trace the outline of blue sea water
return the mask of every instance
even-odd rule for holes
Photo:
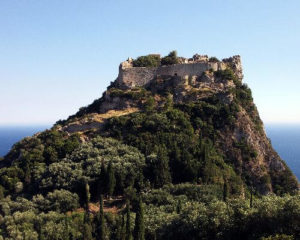
[[[271,140],[273,147],[287,164],[294,173],[300,181],[300,125],[269,124],[265,126],[267,135]]]
[[[8,153],[11,148],[13,144],[27,136],[31,136],[36,133],[40,131],[42,131],[50,127],[51,126],[46,126],[42,125],[44,126],[0,126],[0,157],[1,157]]]
[[[288,165],[295,174],[299,180],[300,178],[300,125],[266,125],[266,131],[268,136],[271,140],[272,144],[274,148],[279,154],[283,160],[285,160]],[[25,137],[30,136],[34,134],[39,131],[43,131],[51,126],[13,126],[15,127],[0,126],[0,156],[3,156],[9,151],[13,144]]]

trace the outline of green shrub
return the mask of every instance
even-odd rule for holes
[[[134,100],[141,100],[148,96],[150,93],[143,88],[135,88],[128,90],[123,90],[116,88],[112,88],[108,90],[110,91],[108,92],[111,97],[115,97],[126,98]]]
[[[171,51],[169,54],[161,59],[161,64],[164,65],[169,65],[176,64],[180,61],[178,61],[177,52],[175,51]]]
[[[262,237],[261,240],[294,240],[294,237],[289,235],[281,234],[277,234],[275,235],[266,237]]]
[[[214,57],[210,57],[209,60],[209,62],[219,62],[220,60],[218,58]]]
[[[215,71],[215,76],[223,79],[224,80],[234,80],[235,82],[236,78],[236,77],[232,69],[230,68],[226,68],[225,70],[221,70]]]
[[[79,207],[79,199],[77,194],[76,193],[72,193],[66,190],[60,189],[62,190],[55,190],[52,192],[48,192],[47,196],[45,198],[41,195],[37,195],[33,197],[33,202],[37,205],[40,210],[45,211],[49,211],[64,212],[71,211]]]
[[[149,55],[145,56],[141,56],[134,60],[133,62],[133,66],[136,67],[158,67],[160,64],[160,56],[156,55]]]

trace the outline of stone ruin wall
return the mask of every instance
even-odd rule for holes
[[[120,66],[118,78],[116,80],[117,86],[127,88],[144,86],[157,76],[174,76],[176,75],[180,77],[191,76],[201,76],[203,72],[212,69],[215,71],[220,70],[226,69],[228,62],[233,63],[234,66],[238,68],[241,67],[239,55],[234,57],[226,59],[222,61],[218,62],[206,62],[184,63],[165,66],[153,67],[132,67],[127,61],[123,62]],[[242,77],[242,70],[238,69],[241,73],[241,79]]]

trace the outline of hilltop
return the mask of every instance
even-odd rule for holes
[[[241,57],[235,56],[221,60],[196,53],[192,58],[178,57],[174,51],[164,57],[154,54],[126,60],[120,64],[118,78],[110,84],[101,97],[65,120],[60,120],[50,129],[18,142],[0,163],[1,233],[8,239],[26,232],[39,239],[53,239],[55,232],[60,240],[63,233],[68,235],[65,239],[88,239],[99,238],[122,239],[133,231],[135,239],[141,239],[139,234],[145,235],[147,239],[256,239],[275,234],[285,234],[295,237],[300,236],[296,229],[299,222],[300,201],[298,193],[298,183],[294,175],[273,148],[267,137],[250,89],[243,81]],[[130,217],[136,219],[135,228],[129,223]],[[104,195],[104,206],[98,203]],[[27,227],[23,226],[22,219],[26,219]],[[266,208],[274,210],[265,213]],[[124,216],[127,212],[127,224]],[[20,221],[13,221],[13,216]],[[280,227],[273,227],[274,222]],[[12,231],[13,225],[18,230]]]
[[[86,136],[97,131],[102,135],[117,137],[108,127],[115,118],[122,119],[134,118],[147,112],[148,116],[159,114],[164,115],[171,109],[183,113],[193,129],[193,135],[211,143],[226,163],[230,164],[247,185],[254,185],[259,192],[263,194],[280,191],[293,191],[297,185],[293,175],[285,164],[274,150],[264,131],[264,127],[252,98],[251,90],[242,81],[243,77],[242,66],[240,56],[235,56],[219,61],[218,59],[196,54],[191,59],[179,58],[167,65],[148,66],[147,62],[136,66],[137,60],[130,59],[120,64],[118,77],[108,88],[102,97],[89,106],[80,110],[76,115],[63,122],[57,129],[70,133],[81,132]],[[134,130],[124,129],[118,138],[130,145],[134,143],[125,141],[126,134],[132,134]],[[149,59],[161,57],[158,55],[147,55]],[[140,134],[142,128],[133,134]],[[112,127],[125,127],[117,125]],[[137,147],[144,152],[140,147],[134,144]]]

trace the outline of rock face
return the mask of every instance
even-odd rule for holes
[[[264,131],[258,130],[253,122],[245,110],[242,110],[238,115],[237,121],[235,121],[233,129],[223,129],[220,134],[219,145],[220,147],[228,158],[234,161],[236,169],[239,173],[248,172],[249,178],[253,184],[261,194],[266,194],[273,191],[273,187],[269,178],[270,171],[281,172],[288,170],[286,166],[274,149],[272,148],[271,144]],[[235,143],[243,141],[256,153],[255,158],[250,161],[243,158],[243,150],[239,149],[235,149]]]
[[[241,57],[238,55],[234,56],[229,58],[223,59],[223,62],[229,65],[235,73],[238,78],[241,79],[243,78],[243,72],[242,68]]]

